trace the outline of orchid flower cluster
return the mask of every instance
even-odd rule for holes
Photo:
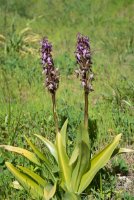
[[[91,54],[89,38],[86,36],[84,36],[79,33],[77,37],[77,46],[75,54],[77,61],[78,66],[79,64],[79,69],[74,71],[77,73],[77,77],[81,76],[81,82],[84,89],[87,94],[92,91],[93,91],[92,82],[94,80],[94,76],[92,71],[92,67]]]
[[[41,55],[43,70],[43,74],[44,72],[46,76],[46,80],[45,84],[47,88],[50,93],[54,94],[58,88],[59,84],[59,72],[58,68],[56,68],[55,69],[54,64],[51,52],[52,52],[52,47],[51,43],[49,43],[47,38],[43,38],[43,40],[41,42],[41,54],[43,55]]]

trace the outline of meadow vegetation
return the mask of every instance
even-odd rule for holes
[[[122,138],[120,146],[132,148],[134,143],[134,138],[133,134],[134,128],[133,115],[134,109],[133,105],[134,95],[134,83],[133,79],[134,71],[134,17],[133,12],[134,8],[134,4],[133,0],[83,0],[85,1],[75,0],[70,1],[64,0],[28,0],[30,1],[22,0],[0,0],[0,72],[0,144],[7,144],[27,148],[27,144],[24,139],[24,136],[28,137],[44,151],[46,151],[42,143],[33,136],[35,134],[40,134],[53,141],[55,137],[55,130],[50,95],[43,85],[44,77],[42,74],[40,48],[40,40],[46,35],[53,45],[53,55],[55,66],[59,68],[60,74],[60,84],[57,93],[57,109],[60,129],[67,118],[68,124],[67,130],[69,138],[69,151],[73,150],[73,141],[76,137],[77,130],[78,126],[83,119],[84,112],[83,109],[84,104],[83,91],[79,81],[74,74],[75,69],[77,69],[74,52],[76,47],[76,37],[78,32],[89,36],[91,45],[92,54],[93,68],[95,79],[93,83],[94,91],[89,96],[89,132],[91,133],[92,145],[92,150],[96,152],[101,149],[118,134],[122,132]],[[129,154],[112,160],[108,165],[97,174],[91,185],[83,196],[83,199],[100,199],[104,200],[117,199],[132,200],[134,197],[133,186],[134,175],[133,154]],[[11,199],[32,199],[24,190],[15,189],[13,184],[14,178],[5,166],[5,162],[9,161],[14,164],[23,164],[40,173],[36,167],[24,158],[0,149],[0,199],[10,200]],[[121,175],[128,179],[128,185],[121,187],[122,182]]]

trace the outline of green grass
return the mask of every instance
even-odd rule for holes
[[[27,26],[31,27],[33,32],[39,34],[41,38],[46,35],[53,44],[53,52],[55,64],[60,70],[61,76],[59,89],[57,93],[57,104],[59,116],[59,125],[62,125],[67,116],[69,120],[68,133],[71,139],[75,139],[76,130],[79,123],[83,118],[83,107],[84,103],[83,96],[83,91],[79,80],[75,78],[74,73],[76,66],[74,54],[76,42],[76,34],[80,32],[90,37],[93,61],[93,71],[95,72],[94,91],[89,98],[89,107],[90,129],[93,133],[93,138],[97,138],[93,142],[93,146],[95,150],[101,148],[117,134],[121,132],[123,134],[122,141],[122,146],[129,146],[133,145],[134,139],[133,132],[134,128],[133,117],[133,104],[134,84],[133,80],[134,68],[134,18],[133,14],[134,4],[133,0],[93,0],[83,0],[85,1],[75,0],[70,1],[64,0],[38,0],[38,2],[34,0],[25,1],[20,0],[4,1],[0,0],[0,9],[1,13],[0,22],[0,33],[6,37],[7,45],[13,36],[13,27],[17,35],[18,33]],[[49,138],[53,139],[54,135],[54,125],[51,106],[50,96],[43,85],[44,79],[41,68],[39,51],[40,45],[36,42],[37,53],[33,55],[27,54],[25,56],[20,53],[13,51],[6,54],[4,48],[1,44],[0,55],[0,86],[0,144],[10,144],[18,146],[26,146],[23,137],[25,135],[32,137],[34,133],[39,133]],[[25,192],[16,191],[10,186],[12,182],[13,178],[7,170],[4,164],[5,161],[9,160],[15,163],[21,162],[25,163],[25,160],[9,153],[0,150],[0,199],[25,199]],[[100,199],[93,190],[91,193],[97,196],[93,198]],[[126,193],[126,199],[130,199]]]

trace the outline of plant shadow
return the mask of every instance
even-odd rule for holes
[[[88,131],[91,143],[91,149],[92,151],[95,147],[94,146],[94,144],[97,138],[98,129],[97,124],[97,120],[95,119],[88,119],[88,123],[89,127]]]

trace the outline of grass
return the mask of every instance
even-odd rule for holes
[[[1,12],[0,23],[0,34],[4,35],[6,39],[5,43],[8,47],[10,41],[14,36],[14,30],[16,39],[23,28],[30,27],[34,33],[39,34],[40,38],[46,35],[53,44],[53,52],[56,66],[59,67],[61,74],[60,86],[57,95],[57,106],[58,108],[60,127],[67,116],[69,119],[68,134],[72,140],[75,136],[77,127],[79,123],[83,118],[83,92],[78,79],[76,79],[73,72],[76,67],[74,55],[77,32],[80,32],[90,37],[91,43],[93,62],[93,70],[95,73],[94,92],[90,94],[89,105],[90,129],[93,133],[93,147],[97,150],[103,146],[109,141],[118,133],[123,133],[122,142],[122,146],[132,146],[134,141],[133,130],[134,130],[133,117],[133,99],[134,87],[133,77],[134,69],[133,67],[134,59],[133,55],[134,51],[134,19],[133,12],[134,4],[132,0],[106,0],[82,1],[76,0],[68,1],[64,0],[49,1],[38,0],[38,4],[35,0],[25,1],[4,1],[0,0],[0,8]],[[0,140],[0,144],[10,144],[20,146],[26,146],[23,137],[25,135],[32,137],[34,133],[39,133],[53,139],[54,133],[54,126],[49,93],[44,89],[43,82],[43,77],[41,73],[40,57],[38,49],[40,48],[38,41],[33,46],[38,50],[34,54],[27,53],[24,55],[20,52],[16,52],[16,49],[12,46],[13,50],[8,52],[1,43],[0,58],[1,62],[0,73],[0,131],[1,135]],[[14,190],[11,185],[13,178],[5,167],[4,163],[7,159],[15,163],[21,162],[25,163],[25,160],[9,153],[0,150],[0,199],[27,199],[30,197],[25,197],[25,192]],[[102,199],[99,190],[93,191],[92,189],[91,194],[95,196],[90,198]],[[125,199],[132,199],[132,190],[129,194],[125,194]],[[116,199],[122,199],[123,191],[118,195]],[[112,192],[115,193],[115,186]],[[129,158],[127,161],[129,166]],[[110,175],[111,180],[113,175]]]

